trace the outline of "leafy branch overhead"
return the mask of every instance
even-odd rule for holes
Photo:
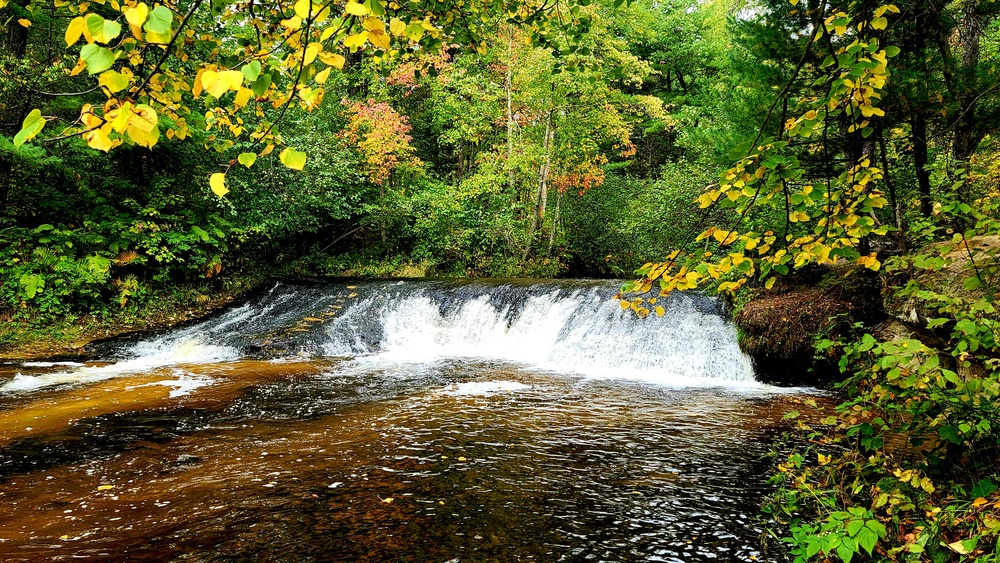
[[[792,268],[845,261],[876,271],[881,266],[873,251],[862,251],[862,241],[870,235],[885,235],[892,227],[878,222],[874,212],[887,206],[889,202],[880,184],[884,171],[875,165],[870,138],[883,111],[878,106],[890,75],[888,60],[900,53],[899,47],[882,47],[876,33],[885,26],[884,13],[899,13],[897,6],[888,4],[850,14],[835,10],[816,10],[813,28],[800,63],[782,94],[801,77],[804,64],[814,50],[825,48],[830,51],[816,71],[812,92],[798,99],[794,116],[782,120],[782,131],[776,139],[762,135],[734,150],[735,164],[721,175],[719,183],[706,189],[697,200],[701,209],[720,208],[731,215],[730,224],[710,226],[701,230],[694,242],[706,241],[703,253],[675,251],[662,263],[648,263],[636,272],[644,277],[623,287],[623,293],[647,294],[657,283],[659,297],[678,290],[714,285],[718,291],[735,291],[754,278],[771,288],[776,274],[787,274]],[[843,134],[848,166],[837,175],[818,180],[808,174],[798,155],[828,151],[829,136]],[[783,218],[781,231],[742,229],[745,218],[766,208]],[[657,297],[621,299],[622,307],[645,317]],[[708,251],[708,243],[714,244],[716,252]]]
[[[14,138],[15,147],[33,140],[48,142],[79,136],[93,149],[107,152],[123,144],[153,148],[162,138],[185,140],[195,129],[208,130],[207,147],[221,152],[238,145],[247,148],[235,162],[249,167],[284,143],[276,126],[293,106],[309,112],[321,105],[331,72],[342,70],[350,57],[362,52],[377,59],[437,51],[454,44],[484,52],[495,21],[505,20],[530,30],[534,44],[548,44],[547,34],[557,25],[579,39],[588,29],[591,19],[576,6],[544,1],[466,3],[462,1],[305,0],[167,1],[150,4],[140,1],[33,0],[24,7],[26,28],[33,19],[65,23],[64,43],[76,63],[67,73],[92,86],[93,95],[81,104],[78,115],[67,123],[33,109]],[[280,161],[291,169],[303,169],[306,153],[287,146],[280,153]],[[211,190],[221,197],[226,193],[225,170],[211,177]],[[1,10],[10,0],[0,0]]]

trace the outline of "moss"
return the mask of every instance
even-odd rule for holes
[[[42,325],[28,321],[14,321],[0,322],[0,359],[28,359],[62,357],[82,357],[87,355],[87,345],[95,341],[116,337],[129,333],[165,329],[192,321],[218,310],[256,287],[264,280],[258,276],[248,276],[229,280],[214,291],[199,285],[176,286],[145,298],[140,306],[130,305],[110,314],[63,317],[53,322]]]

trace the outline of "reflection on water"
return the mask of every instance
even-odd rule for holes
[[[0,397],[0,561],[61,561],[71,559],[149,561],[782,561],[780,554],[759,552],[755,513],[764,488],[766,465],[759,460],[796,395],[760,388],[673,388],[637,382],[591,379],[529,370],[504,363],[441,362],[409,366],[333,360],[177,365],[119,378]],[[0,366],[0,381],[21,374],[52,372],[65,366]]]

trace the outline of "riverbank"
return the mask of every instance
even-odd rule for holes
[[[50,321],[40,322],[30,319],[0,319],[0,359],[40,359],[83,357],[88,356],[87,345],[92,342],[138,332],[165,330],[199,319],[226,306],[259,286],[264,278],[259,275],[231,279],[214,290],[203,285],[176,286],[148,297],[139,305],[132,304],[117,311],[101,314],[68,315]]]

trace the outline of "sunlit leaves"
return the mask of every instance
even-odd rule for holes
[[[84,46],[81,50],[80,55],[81,59],[84,63],[89,74],[98,74],[108,69],[114,64],[115,56],[113,52],[106,48],[100,46],[95,43],[91,43]]]
[[[36,136],[44,127],[45,123],[45,119],[41,114],[40,110],[34,109],[23,119],[21,130],[14,136],[13,143],[15,147],[19,147]]]
[[[161,4],[156,6],[153,10],[148,13],[148,17],[142,27],[148,33],[164,36],[169,36],[171,32],[173,14],[168,8]]]
[[[261,71],[261,63],[257,60],[252,60],[241,68],[241,72],[249,83],[253,83],[258,77]]]
[[[519,5],[468,5],[461,3],[357,1],[279,0],[270,4],[235,4],[223,2],[198,2],[179,5],[136,0],[89,3],[85,0],[56,0],[51,16],[65,22],[64,39],[68,47],[82,44],[77,63],[68,74],[78,77],[87,70],[94,93],[107,99],[93,100],[77,121],[68,120],[60,135],[80,135],[92,149],[108,151],[122,144],[153,147],[162,132],[170,140],[186,140],[194,123],[207,131],[206,147],[221,153],[246,140],[269,147],[282,146],[281,133],[271,120],[283,118],[290,107],[314,111],[323,101],[326,85],[335,71],[345,68],[347,52],[369,52],[381,57],[434,52],[453,45],[478,47],[488,35],[488,27],[478,25],[498,9],[509,7],[511,20],[532,18],[532,30],[542,32],[549,8]],[[149,127],[126,116],[143,105],[163,119]],[[283,163],[298,170],[305,166],[305,153],[294,149],[281,152]],[[261,158],[270,150],[259,150]]]
[[[96,14],[88,14],[85,19],[86,28],[93,40],[99,43],[108,43],[115,39],[121,32],[121,25],[115,21],[107,20]]]
[[[210,176],[210,190],[219,197],[224,197],[229,191],[225,184],[225,173],[215,173]]]
[[[105,88],[111,93],[116,93],[122,91],[130,85],[130,79],[117,71],[109,70],[102,73],[99,77],[99,84]]]
[[[254,153],[241,153],[238,157],[238,162],[247,168],[250,168],[255,162],[258,156]]]
[[[123,12],[126,18],[126,21],[132,26],[140,28],[144,25],[149,14],[149,10],[145,3],[139,3],[134,6],[126,8]]]
[[[280,161],[288,168],[296,170],[302,170],[305,165],[307,157],[305,152],[298,151],[291,147],[286,147],[279,155]]]
[[[71,46],[78,41],[87,28],[87,23],[84,17],[75,17],[70,22],[65,32],[64,37],[67,46]]]
[[[231,90],[238,90],[244,79],[244,74],[239,71],[226,71],[218,72],[211,70],[201,73],[201,84],[206,92],[215,97],[220,98],[227,92]]]

